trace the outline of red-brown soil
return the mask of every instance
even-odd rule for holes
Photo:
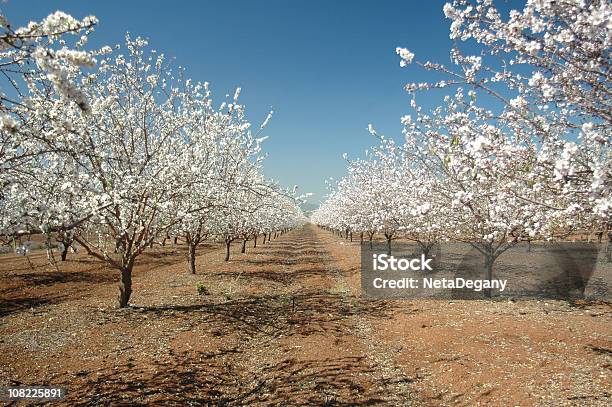
[[[115,310],[118,273],[80,253],[55,269],[47,263],[44,251],[30,256],[34,270],[23,257],[0,256],[0,385],[52,385],[67,388],[67,398],[59,404],[76,405],[279,405],[547,405],[611,405],[612,396],[612,308],[606,304],[571,305],[560,301],[502,301],[368,300],[360,298],[359,243],[349,243],[309,224],[240,255],[236,245],[231,262],[223,262],[223,249],[212,244],[200,250],[197,275],[188,274],[184,247],[170,245],[143,256],[135,271],[131,308]],[[201,281],[210,291],[210,295],[198,295],[196,286]]]

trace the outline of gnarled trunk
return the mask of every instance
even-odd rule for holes
[[[257,243],[258,235],[255,235],[254,238],[254,243],[253,247],[255,248],[257,247]]]
[[[121,275],[119,287],[119,295],[118,299],[119,303],[119,308],[124,308],[128,306],[129,301],[132,291],[132,273],[133,263],[131,260],[128,264],[123,266],[121,270]]]
[[[431,250],[431,246],[429,245],[423,245],[422,247],[422,251],[425,258],[429,258],[430,250]]]
[[[194,242],[190,242],[188,248],[188,252],[189,272],[192,274],[196,274],[196,246],[197,246]]]
[[[68,252],[72,246],[74,242],[74,231],[67,231],[65,232],[60,232],[58,236],[57,241],[61,242],[62,248],[60,255],[62,261],[66,261]]]
[[[387,242],[387,253],[390,257],[391,253],[391,244],[393,235],[385,233],[385,235]]]
[[[61,253],[61,261],[66,261],[69,248],[70,248],[70,245],[64,243],[64,246]]]
[[[247,239],[243,239],[241,251],[242,254],[245,254],[246,253],[246,249]]]
[[[226,254],[225,259],[226,263],[228,260],[229,262],[230,256],[231,243],[233,239],[232,240],[226,239],[225,244],[226,242]]]
[[[494,261],[493,257],[489,255],[485,255],[484,268],[485,279],[491,283],[492,277],[493,265]],[[484,293],[487,298],[491,298],[492,297],[492,293],[491,288],[485,288],[487,289],[484,289]],[[492,285],[490,284],[489,283],[489,287]]]

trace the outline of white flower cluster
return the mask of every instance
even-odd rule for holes
[[[400,66],[403,67],[407,66],[407,65],[412,63],[414,56],[414,54],[405,48],[397,47],[396,49],[396,53],[400,56],[401,60],[400,61]]]

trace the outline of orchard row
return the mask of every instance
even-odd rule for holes
[[[426,254],[441,241],[462,241],[470,244],[482,253],[485,273],[490,280],[494,263],[500,254],[521,241],[564,238],[579,231],[588,231],[611,237],[612,179],[610,143],[612,131],[612,85],[610,63],[610,39],[612,31],[612,7],[608,1],[562,2],[547,0],[529,0],[522,11],[511,11],[506,19],[490,0],[465,1],[458,0],[444,6],[444,13],[452,22],[449,36],[458,43],[451,51],[451,65],[417,61],[413,53],[403,48],[396,49],[403,67],[415,64],[441,79],[435,82],[407,84],[413,114],[402,117],[405,139],[402,143],[380,136],[371,125],[370,130],[380,143],[369,151],[365,159],[348,160],[348,175],[334,185],[328,199],[312,217],[317,224],[345,233],[384,234],[390,253],[392,240],[400,236],[418,242]],[[442,101],[426,107],[418,102],[424,91],[429,102],[442,92],[446,93]]]
[[[285,190],[262,175],[261,133],[271,116],[255,129],[246,119],[244,106],[238,102],[240,89],[220,103],[214,103],[208,84],[187,79],[183,70],[172,65],[162,54],[148,48],[147,40],[127,37],[124,45],[87,51],[87,41],[97,21],[93,16],[78,20],[61,12],[57,12],[38,22],[15,30],[2,16],[0,67],[4,78],[0,112],[0,232],[6,243],[16,244],[21,239],[40,234],[46,241],[59,240],[66,256],[67,249],[76,241],[88,253],[121,272],[119,306],[127,306],[131,293],[131,274],[137,258],[146,250],[170,236],[184,238],[189,248],[189,271],[196,272],[196,248],[204,239],[224,240],[228,247],[236,239],[247,240],[289,229],[305,221],[294,191]]]

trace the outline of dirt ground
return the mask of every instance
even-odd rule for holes
[[[31,256],[33,270],[24,257],[0,255],[0,386],[49,385],[67,388],[67,397],[59,405],[411,405],[612,406],[612,307],[608,304],[571,304],[560,301],[515,301],[369,300],[360,298],[359,242],[350,243],[309,224],[256,248],[241,256],[237,243],[231,262],[223,262],[223,249],[213,244],[200,249],[197,275],[188,274],[184,246],[156,248],[141,259],[136,268],[130,309],[115,309],[118,273],[79,253],[56,270],[47,264],[44,252]],[[202,282],[211,293],[200,296],[195,287]]]

